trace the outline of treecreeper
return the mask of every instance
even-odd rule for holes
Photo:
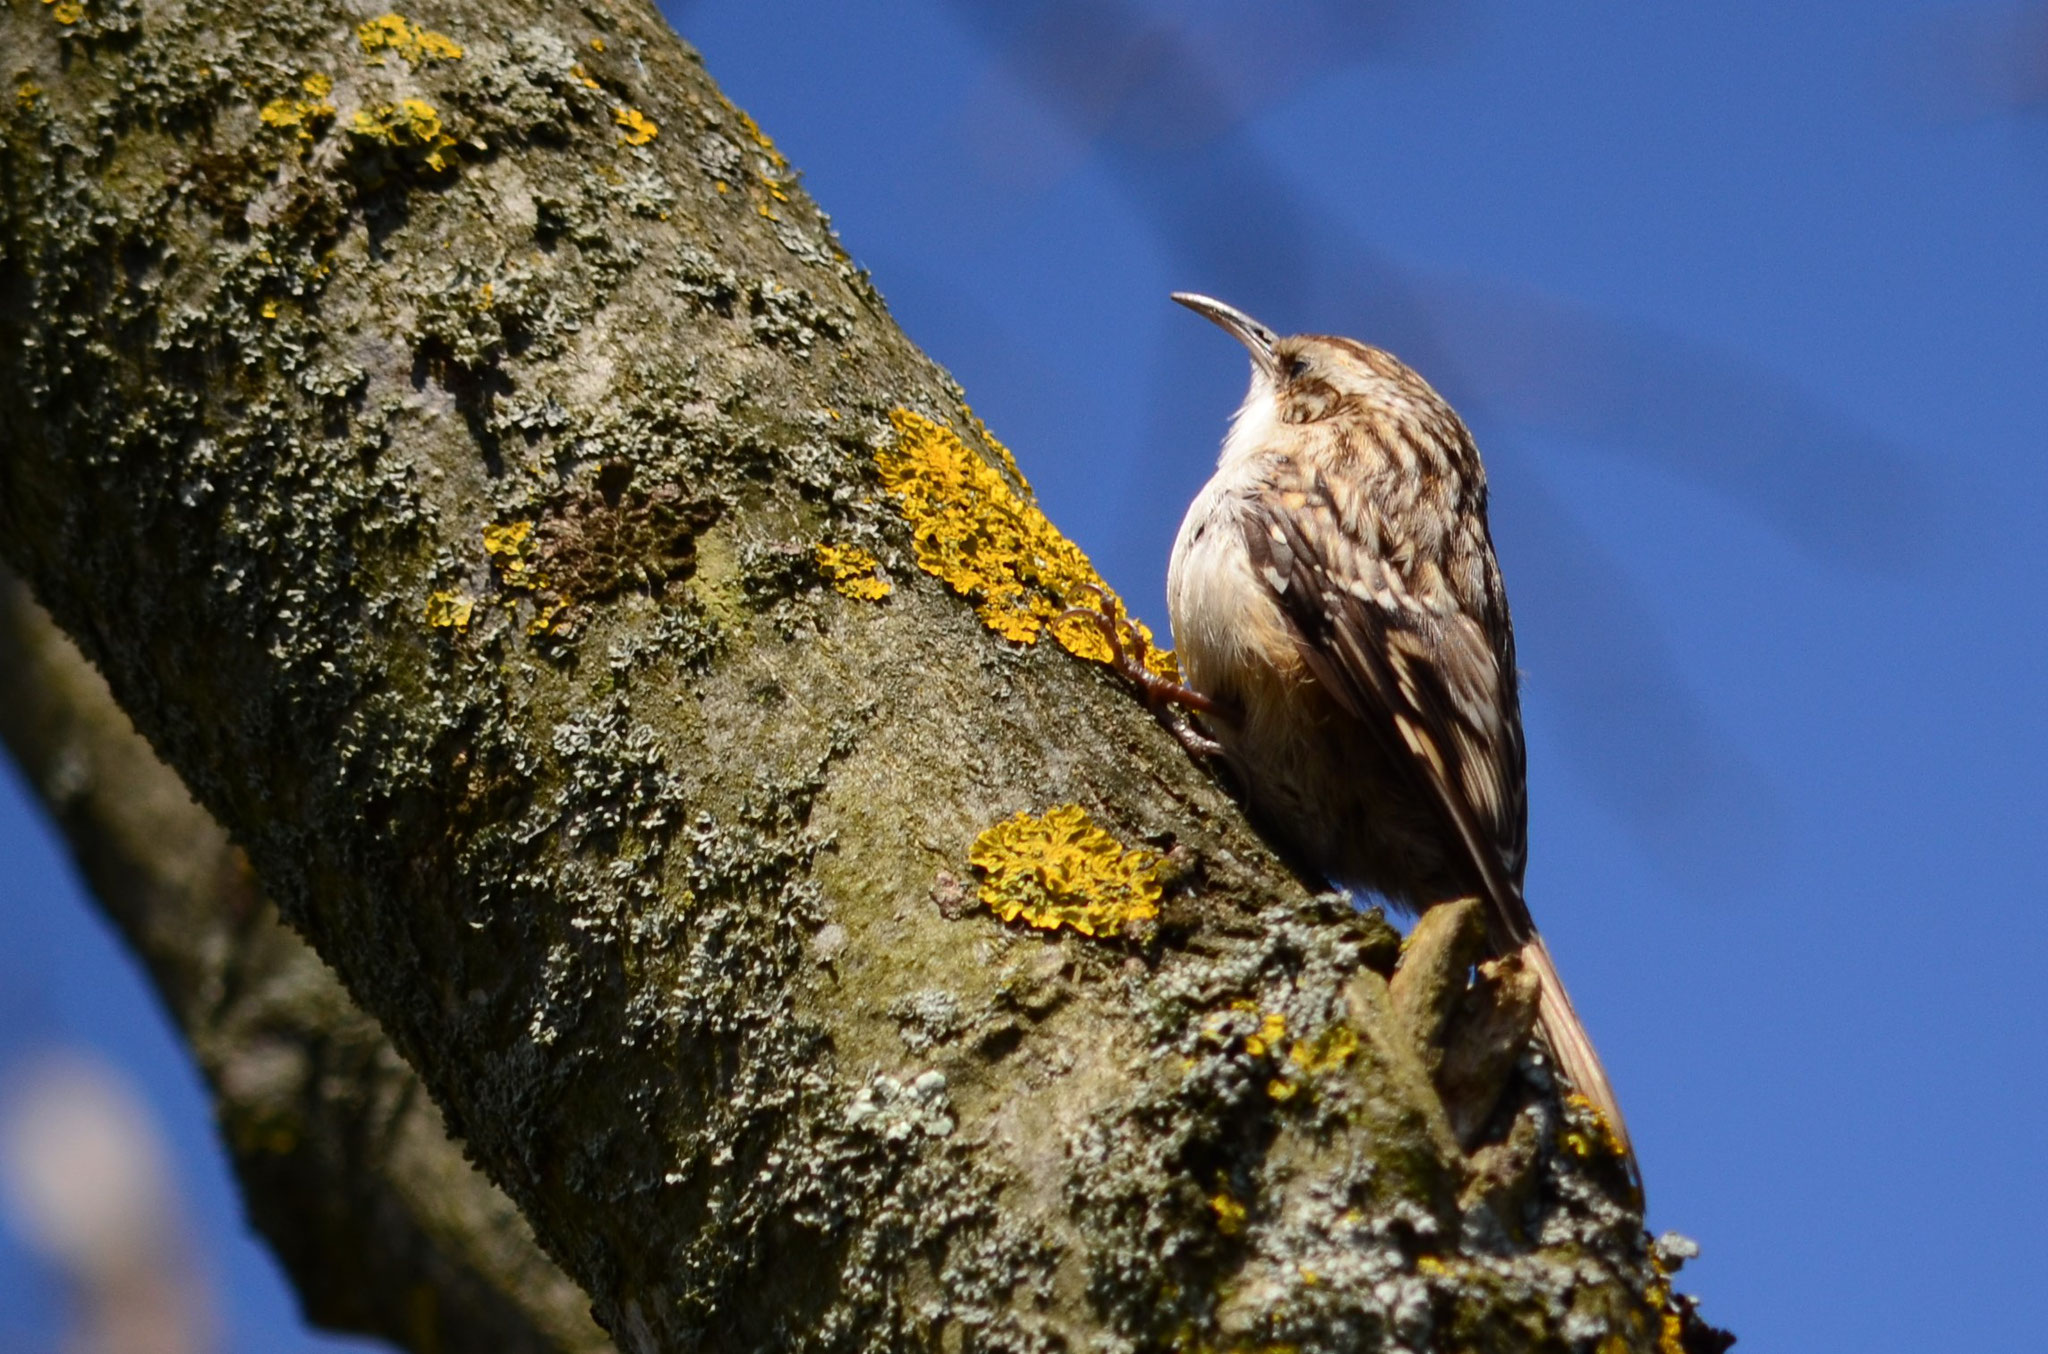
[[[1488,527],[1486,475],[1468,428],[1440,395],[1391,353],[1344,337],[1280,334],[1209,296],[1177,292],[1173,298],[1233,334],[1251,353],[1251,384],[1224,440],[1216,472],[1190,506],[1172,551],[1166,592],[1183,685],[1133,670],[1151,697],[1191,708],[1200,730],[1183,729],[1184,742],[1224,759],[1258,821],[1305,869],[1414,913],[1465,896],[1483,900],[1491,946],[1538,978],[1538,1028],[1565,1082],[1597,1108],[1633,1168],[1625,1121],[1606,1072],[1533,919],[1522,890],[1527,851],[1526,777],[1512,623]]]

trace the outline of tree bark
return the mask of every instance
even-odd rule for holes
[[[1561,1104],[1536,1052],[1491,1059],[1456,1045],[1516,1030],[1508,978],[1465,979],[1460,944],[1426,946],[1442,971],[1389,989],[1397,943],[1382,922],[1305,890],[1102,664],[1093,630],[1057,618],[1094,597],[1085,563],[1038,518],[1014,466],[889,318],[777,151],[642,5],[452,2],[394,15],[342,7],[10,1],[0,196],[0,549],[99,668],[137,727],[241,846],[283,915],[337,972],[624,1349],[1656,1348],[1710,1339],[1671,1293],[1624,1169],[1584,1111]],[[1448,1107],[1430,1069],[1465,1068]]]
[[[59,825],[92,891],[146,970],[214,1093],[218,1121],[253,1221],[288,1271],[309,1319],[327,1328],[378,1336],[421,1354],[599,1354],[611,1347],[588,1316],[588,1299],[539,1250],[511,1202],[462,1157],[417,1078],[315,954],[277,919],[241,853],[132,728],[93,669],[11,576],[0,570],[0,737]]]

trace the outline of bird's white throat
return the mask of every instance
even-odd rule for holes
[[[1270,443],[1279,422],[1276,392],[1271,380],[1262,372],[1255,370],[1250,387],[1243,402],[1234,415],[1218,461],[1219,468],[1256,454]]]

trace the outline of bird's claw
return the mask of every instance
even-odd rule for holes
[[[1061,613],[1056,621],[1084,620],[1098,628],[1111,653],[1107,664],[1138,688],[1147,705],[1157,712],[1170,705],[1210,714],[1219,709],[1215,701],[1190,687],[1154,672],[1145,665],[1144,657],[1149,646],[1137,626],[1107,589],[1095,583],[1084,583],[1079,586],[1096,596],[1098,607],[1073,607]],[[1185,720],[1167,720],[1168,725],[1189,752],[1206,756],[1220,754],[1221,746],[1192,728]]]
[[[1164,721],[1169,730],[1193,758],[1211,758],[1223,756],[1225,749],[1221,743],[1199,732],[1190,721],[1183,719],[1169,719]]]

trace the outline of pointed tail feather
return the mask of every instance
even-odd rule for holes
[[[1518,955],[1539,979],[1538,1026],[1570,1088],[1587,1098],[1603,1118],[1633,1173],[1635,1167],[1632,1145],[1619,1103],[1602,1063],[1540,935],[1533,935],[1521,948]]]

